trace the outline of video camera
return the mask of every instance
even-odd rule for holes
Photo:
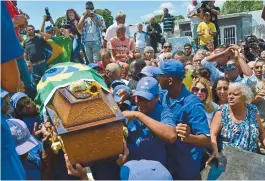
[[[46,7],[45,10],[46,17],[46,21],[50,21],[51,17],[48,7]]]

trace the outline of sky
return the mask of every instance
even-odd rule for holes
[[[155,15],[162,14],[163,8],[168,8],[170,13],[173,15],[183,15],[186,19],[186,12],[188,5],[192,2],[187,0],[169,1],[139,1],[141,0],[133,1],[109,1],[95,0],[93,2],[96,9],[103,9],[107,8],[112,12],[112,16],[115,17],[116,13],[121,10],[125,12],[127,16],[126,17],[126,24],[135,24],[144,22],[148,20],[151,16]],[[80,16],[85,10],[85,6],[86,0],[66,1],[30,1],[18,0],[18,5],[17,7],[30,16],[29,24],[33,24],[36,28],[41,26],[42,21],[45,14],[44,7],[48,7],[51,15],[54,21],[59,17],[64,16],[67,9],[71,8],[76,10]],[[216,5],[220,7],[225,0],[219,0],[221,1],[216,1]]]

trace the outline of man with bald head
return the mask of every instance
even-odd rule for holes
[[[126,28],[127,27],[123,24],[119,24],[116,29],[116,37],[112,38],[110,41],[110,48],[112,52],[112,55],[116,61],[120,61],[125,62],[130,56],[131,58],[133,57],[133,53],[135,50],[135,44],[133,40],[128,37],[125,36]]]

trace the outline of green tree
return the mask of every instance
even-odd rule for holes
[[[63,20],[66,20],[66,16],[62,16],[62,17],[57,18],[55,22],[55,23],[60,30],[61,27],[61,23],[62,25]]]
[[[244,12],[260,10],[262,10],[263,6],[263,2],[259,0],[247,1],[242,1],[226,0],[222,8],[222,14],[228,14]]]
[[[104,19],[106,27],[107,28],[111,25],[113,24],[113,19],[114,19],[111,15],[111,11],[107,10],[109,9],[100,10],[102,9],[97,9],[96,8],[95,13],[101,15]]]
[[[156,22],[160,22],[163,15],[156,15],[155,18],[156,18]],[[182,15],[173,16],[175,17],[175,20],[185,19]],[[145,21],[147,22],[144,22],[144,24],[149,24],[149,21]]]

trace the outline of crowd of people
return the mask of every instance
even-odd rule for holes
[[[16,1],[1,1],[1,42],[2,46],[1,65],[1,175],[2,179],[23,180],[57,179],[112,180],[173,180],[177,179],[186,180],[201,179],[200,172],[215,159],[220,159],[220,152],[227,146],[255,153],[265,154],[265,42],[252,34],[236,44],[222,45],[218,44],[218,16],[220,12],[220,8],[214,6],[215,0],[204,2],[199,8],[196,0],[192,1],[188,8],[187,16],[191,19],[192,33],[196,46],[186,43],[180,51],[172,52],[172,44],[167,40],[174,35],[174,18],[166,7],[161,19],[163,30],[155,17],[150,18],[150,22],[145,32],[141,23],[137,25],[137,31],[131,38],[128,27],[125,23],[126,14],[121,11],[117,13],[114,24],[107,28],[102,16],[94,12],[94,4],[90,1],[84,4],[85,12],[80,17],[74,9],[67,9],[66,14],[66,19],[61,27],[55,24],[49,14],[45,15],[40,30],[36,30],[34,26],[27,24],[27,17],[25,13],[18,11]],[[116,158],[112,158],[88,167],[78,164],[72,165],[66,153],[61,150],[56,155],[51,148],[51,132],[54,128],[50,121],[43,118],[39,111],[39,106],[33,102],[37,92],[36,86],[48,68],[45,55],[45,43],[54,36],[61,36],[73,40],[71,60],[76,63],[85,64],[101,75],[122,112],[125,117],[124,124],[128,131],[128,137],[124,138],[124,151]],[[27,33],[25,40],[20,34],[20,29],[25,29]],[[51,25],[45,27],[47,20]],[[158,48],[161,43],[162,49]]]

